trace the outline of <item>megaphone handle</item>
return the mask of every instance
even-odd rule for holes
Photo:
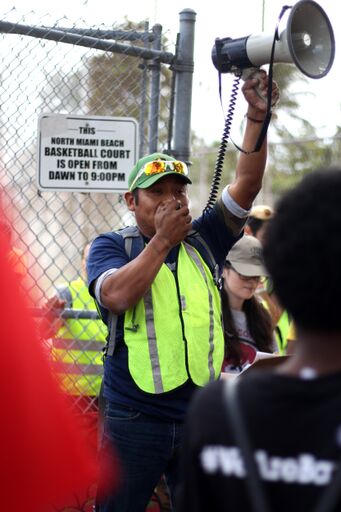
[[[250,68],[243,69],[241,77],[244,81],[254,78],[258,78],[259,73],[261,69],[256,67],[252,67]],[[267,102],[267,96],[263,94],[262,93],[258,87],[254,87],[255,91],[261,99],[263,99],[266,104]],[[273,98],[272,100],[271,107],[274,107],[277,103],[277,98]]]
[[[273,99],[272,96],[272,71],[273,59],[271,57],[269,72],[269,81],[267,95],[262,94],[262,92],[256,87],[254,88],[259,97],[265,102],[266,106],[266,112],[265,116],[259,136],[254,149],[252,152],[258,152],[260,149],[264,141],[272,115],[271,109],[273,101],[277,102],[277,98]],[[245,80],[252,78],[257,78],[257,76],[260,72],[260,68],[251,67],[244,69],[242,73],[241,78]],[[272,56],[273,58],[273,50],[272,52]]]
[[[257,76],[255,76],[259,73],[259,69],[261,68],[255,67],[249,67],[251,68],[247,68],[243,69],[241,77],[245,81],[252,78],[257,78]]]

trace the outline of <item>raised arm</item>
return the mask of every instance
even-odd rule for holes
[[[249,209],[262,186],[262,181],[265,169],[267,156],[267,139],[265,138],[260,151],[249,154],[241,153],[238,160],[235,179],[229,187],[229,192],[232,198],[244,209]],[[262,123],[266,113],[266,100],[260,96],[257,89],[266,99],[268,83],[268,78],[265,70],[260,70],[256,78],[246,80],[242,89],[245,98],[248,103],[246,115],[246,125],[242,147],[247,152],[254,149],[262,128]],[[279,94],[277,85],[274,81],[272,95],[273,103],[277,102]]]

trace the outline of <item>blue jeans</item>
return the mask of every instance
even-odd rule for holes
[[[136,410],[107,402],[104,418],[104,431],[102,443],[100,460],[110,452],[109,447],[113,444],[119,458],[119,464],[121,472],[121,483],[118,491],[112,494],[104,493],[104,497],[98,497],[96,509],[99,512],[144,512],[155,488],[162,475],[165,475],[171,498],[174,503],[174,494],[177,482],[178,457],[183,434],[183,423],[160,421],[156,418],[145,415]],[[113,464],[118,463],[114,459]]]

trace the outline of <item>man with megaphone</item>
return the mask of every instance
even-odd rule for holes
[[[222,269],[227,252],[239,238],[253,201],[261,188],[268,148],[265,141],[258,152],[252,151],[262,129],[267,109],[265,98],[270,87],[267,72],[260,70],[257,77],[245,81],[242,90],[247,103],[246,122],[243,144],[244,152],[239,155],[234,181],[227,186],[213,206],[192,222],[187,188],[190,184],[187,165],[166,154],[156,153],[142,157],[132,169],[128,178],[129,190],[124,194],[127,207],[135,214],[136,225],[98,236],[92,243],[87,263],[90,292],[96,300],[109,332],[104,365],[104,397],[106,404],[100,459],[104,468],[111,464],[116,467],[118,461],[110,460],[110,445],[114,445],[119,456],[122,470],[122,484],[118,493],[105,494],[100,483],[96,510],[100,512],[143,512],[161,476],[165,475],[173,499],[177,481],[178,456],[181,449],[184,419],[193,393],[208,382],[219,378],[224,354],[224,342],[221,323],[221,308],[216,269]],[[277,85],[272,83],[272,103],[277,101],[279,95]]]

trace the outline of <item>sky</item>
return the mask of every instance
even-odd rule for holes
[[[196,13],[192,113],[192,129],[208,143],[220,139],[224,125],[224,113],[220,103],[218,87],[218,74],[212,62],[211,51],[216,38],[229,37],[235,38],[263,32],[273,34],[280,11],[285,2],[278,0],[238,0],[234,3],[220,0],[123,0],[59,0],[55,2],[43,0],[1,0],[1,12],[5,12],[14,7],[19,12],[27,13],[30,9],[39,15],[49,14],[56,19],[64,15],[71,20],[81,18],[89,21],[89,25],[106,24],[116,24],[122,22],[126,16],[129,20],[138,22],[147,19],[152,27],[156,23],[160,23],[169,40],[175,40],[179,27],[179,13],[186,8],[192,8]],[[336,53],[333,67],[326,77],[317,80],[309,79],[306,90],[316,95],[316,100],[309,93],[302,98],[302,113],[316,128],[320,136],[332,135],[337,124],[340,120],[341,90],[339,81],[341,62],[338,47],[341,36],[341,22],[337,11],[339,3],[335,0],[319,0],[320,6],[324,9],[332,24],[336,41]],[[225,96],[227,104],[231,89],[233,75],[226,73],[223,77],[223,104]],[[238,97],[238,109],[245,109],[244,99]]]

